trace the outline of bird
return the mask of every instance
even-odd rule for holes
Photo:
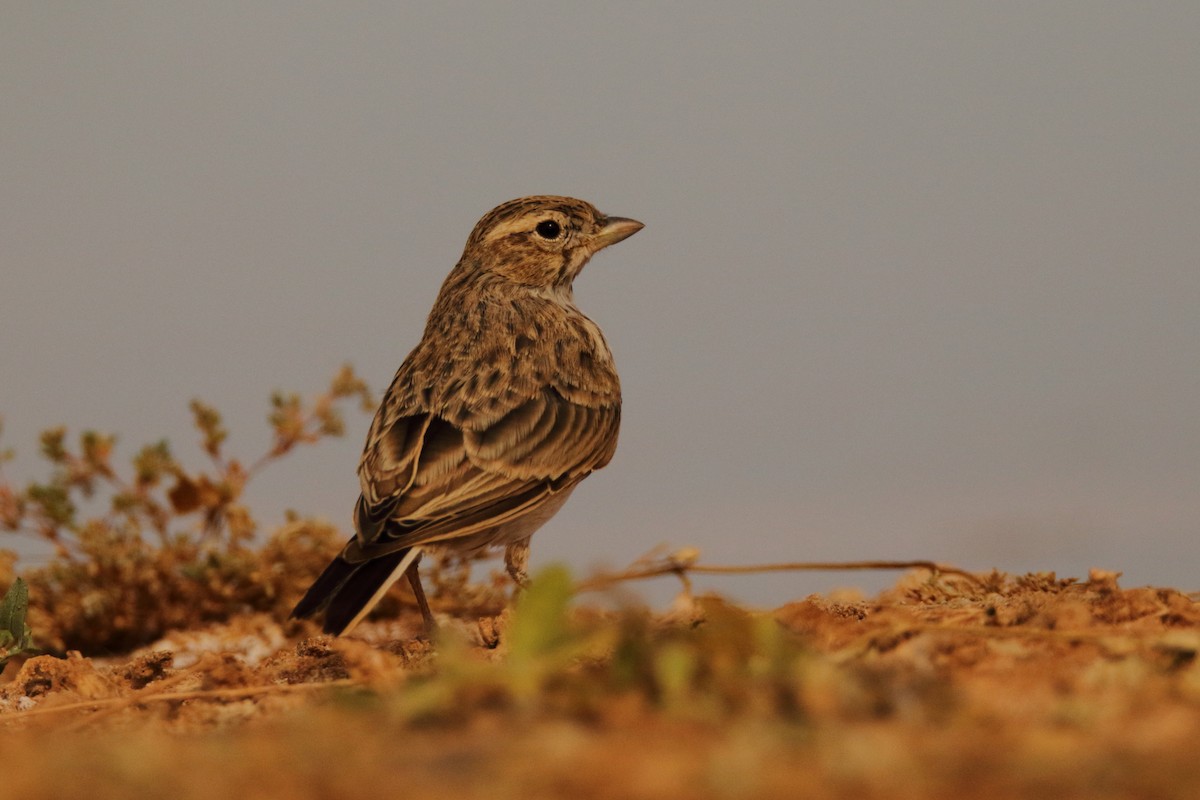
[[[370,426],[358,470],[361,493],[353,511],[355,533],[294,607],[292,618],[323,616],[322,631],[341,636],[359,623],[402,575],[408,577],[428,633],[436,627],[417,571],[421,555],[428,546],[464,552],[503,546],[506,569],[519,590],[528,584],[529,538],[560,509],[583,478],[608,464],[616,449],[621,412],[621,387],[612,354],[600,327],[576,307],[572,283],[594,254],[637,233],[644,225],[633,219],[602,214],[590,203],[569,197],[541,195],[506,201],[483,216],[469,235],[462,256],[442,284],[420,340],[395,373]]]

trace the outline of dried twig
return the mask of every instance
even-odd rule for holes
[[[104,709],[99,713],[89,716],[82,722],[89,724],[104,716],[131,706],[157,702],[243,698],[266,694],[316,691],[331,688],[361,685],[359,681],[352,679],[342,679],[318,683],[276,684],[258,686],[170,692],[156,691],[149,694],[139,694],[83,701],[46,708],[37,708],[18,712],[0,717],[0,722],[86,709]],[[189,672],[176,677],[180,678],[191,677],[196,673]]]
[[[143,698],[162,693],[167,688],[176,686],[189,678],[194,677],[196,673],[188,671],[175,674],[160,681],[152,688],[146,687],[123,696],[105,699],[105,706],[95,714],[78,721],[75,725],[69,726],[67,730],[72,731],[113,715],[127,708],[134,706],[141,702]],[[35,709],[21,713],[28,714],[37,713]],[[55,707],[43,710],[47,712],[57,710]],[[79,704],[69,704],[74,707]]]
[[[576,590],[582,592],[603,589],[621,582],[675,574],[686,582],[687,573],[708,574],[741,574],[786,571],[829,571],[927,569],[934,573],[951,574],[965,578],[980,588],[984,584],[977,576],[965,570],[929,560],[884,561],[824,562],[794,562],[748,565],[701,565],[686,557],[669,557],[659,562],[640,567],[635,566],[619,573],[600,573],[577,584]]]

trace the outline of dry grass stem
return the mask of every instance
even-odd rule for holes
[[[840,562],[786,562],[748,565],[707,565],[695,563],[685,559],[668,559],[645,566],[634,566],[622,571],[613,573],[598,573],[576,585],[576,592],[587,592],[601,590],[622,582],[672,575],[685,579],[688,574],[746,574],[791,571],[849,571],[926,569],[935,575],[946,574],[963,577],[979,588],[985,584],[977,575],[963,569],[929,560],[915,560],[899,561],[879,560]],[[690,584],[685,582],[685,589],[690,589]]]

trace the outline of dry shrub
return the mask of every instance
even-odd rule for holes
[[[94,521],[79,531],[78,551],[25,574],[36,602],[31,609],[31,622],[41,646],[58,651],[72,649],[90,653],[125,651],[155,640],[168,631],[186,629],[251,611],[264,611],[284,617],[307,583],[312,580],[345,536],[329,524],[309,520],[297,521],[282,527],[260,549],[238,542],[211,543],[181,534],[165,544],[148,541],[136,533],[114,529]]]
[[[197,400],[190,403],[193,420],[210,463],[203,470],[190,470],[175,459],[166,440],[142,447],[123,470],[114,460],[116,437],[86,430],[72,444],[64,427],[43,432],[40,451],[52,466],[49,479],[17,489],[0,472],[0,529],[49,543],[55,553],[47,565],[22,571],[31,593],[30,621],[39,647],[58,652],[73,649],[88,653],[122,652],[153,641],[169,631],[192,628],[249,612],[265,612],[281,620],[349,534],[326,522],[292,516],[263,542],[257,541],[258,523],[242,501],[246,484],[263,469],[300,446],[342,434],[341,401],[357,399],[362,410],[371,411],[376,403],[365,385],[347,365],[337,373],[327,390],[306,403],[298,394],[274,393],[268,418],[275,438],[268,451],[248,466],[224,453],[227,432],[217,410]],[[504,594],[496,580],[477,586],[470,583],[470,560],[445,557],[433,559],[432,599],[443,611],[463,607],[499,610]],[[0,550],[0,592],[13,581],[17,558],[11,551]],[[399,611],[400,601],[392,597],[379,610],[385,615]]]

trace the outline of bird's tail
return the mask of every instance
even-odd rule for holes
[[[339,555],[325,569],[294,608],[290,617],[307,618],[324,611],[323,632],[334,635],[340,635],[352,629],[378,602],[388,590],[421,555],[421,547],[410,547],[365,562],[354,564]]]

